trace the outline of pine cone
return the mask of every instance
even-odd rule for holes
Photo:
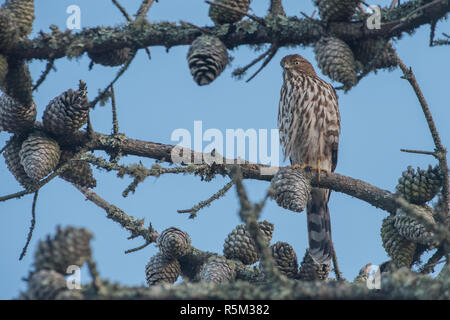
[[[43,178],[56,168],[60,157],[60,149],[58,143],[41,132],[35,131],[29,135],[27,139],[24,140],[22,147],[19,153],[22,165],[25,171],[30,178],[37,181]]]
[[[347,91],[357,83],[357,75],[356,77],[357,68],[353,53],[349,46],[343,41],[337,38],[331,37],[322,37],[315,45],[314,50],[319,67],[325,75],[329,76],[333,80],[338,81],[344,84],[344,89]]]
[[[36,250],[34,260],[34,265],[36,270],[54,270],[62,274],[66,274],[67,268],[72,265],[82,266],[91,255],[90,241],[93,236],[89,230],[82,228],[76,228],[69,226],[63,229],[58,225],[56,234],[53,239],[48,235],[46,240],[40,241]]]
[[[55,135],[65,135],[73,133],[87,123],[89,110],[86,84],[80,80],[79,90],[74,91],[71,88],[52,100],[50,102],[45,109],[43,117],[43,124],[45,129]]]
[[[6,56],[0,54],[0,90],[5,90],[5,81],[8,70],[8,64]],[[2,41],[0,38],[0,47],[2,47]],[[0,21],[0,31],[1,29],[1,20]],[[1,33],[0,36],[1,38]],[[1,18],[1,14],[0,17]]]
[[[152,257],[146,266],[145,270],[146,274],[146,280],[149,286],[155,285],[163,283],[169,283],[171,284],[175,282],[180,274],[180,269],[181,269],[179,261],[175,259],[169,259],[165,257],[159,252]]]
[[[233,23],[237,22],[243,18],[243,14],[235,11],[229,10],[226,8],[215,5],[210,5],[209,16],[213,22],[217,25],[228,23]],[[233,8],[238,9],[244,12],[248,12],[250,4],[250,0],[215,0],[214,3],[224,4]]]
[[[210,282],[219,284],[220,283],[228,283],[234,281],[236,275],[233,269],[224,259],[220,258],[214,258],[214,259],[205,264],[202,269],[200,273],[200,280],[204,282]]]
[[[407,170],[402,173],[402,177],[398,181],[396,188],[397,193],[401,194],[408,202],[420,205],[432,200],[438,193],[442,185],[442,176],[438,166],[432,168],[430,165],[427,171],[417,168],[417,171],[410,166],[408,166]]]
[[[27,107],[32,106],[33,102],[32,92],[31,88],[32,84],[31,76],[27,65],[24,60],[19,60],[15,58],[8,58],[8,71],[5,78],[5,83],[4,85],[6,94],[7,94],[15,100],[21,104]]]
[[[225,68],[228,62],[228,53],[226,47],[217,37],[206,35],[202,35],[194,40],[189,48],[187,58],[189,67],[192,75],[197,84],[201,86],[209,84],[219,76]]]
[[[298,263],[296,254],[294,250],[291,245],[285,242],[277,242],[271,246],[272,254],[273,257],[277,266],[281,272],[283,274],[289,278],[296,278],[298,271]]]
[[[132,54],[132,50],[126,46],[125,48],[117,49],[101,52],[88,52],[88,55],[91,60],[96,63],[105,66],[118,66],[122,65],[128,61]]]
[[[72,161],[68,168],[64,172],[60,174],[60,178],[72,183],[88,188],[92,188],[96,187],[96,180],[93,175],[92,170],[88,162],[82,161]],[[60,164],[65,163],[73,158],[75,154],[73,151],[67,150],[63,150],[61,153]]]
[[[272,179],[271,186],[274,191],[273,197],[276,201],[278,205],[284,208],[295,212],[299,212],[303,211],[307,203],[310,193],[310,182],[303,176],[303,171],[290,168],[283,168],[278,171]]]
[[[223,252],[225,257],[229,259],[237,259],[247,265],[253,264],[259,260],[255,244],[250,234],[246,229],[246,225],[242,224],[236,227],[227,237],[225,241],[224,246]],[[263,234],[267,245],[270,243],[272,237],[273,229],[273,224],[266,221],[258,222],[259,227]]]
[[[163,231],[159,236],[157,240],[158,247],[163,255],[168,258],[178,258],[183,256],[190,252],[191,248],[191,241],[189,235],[185,232],[181,230],[174,227],[172,227]]]
[[[20,30],[16,26],[13,21],[12,16],[3,10],[0,9],[0,30],[3,32],[0,32],[0,46],[4,52],[12,46],[20,37]]]
[[[381,229],[382,244],[389,256],[390,256],[397,267],[405,267],[410,268],[413,262],[414,255],[416,247],[415,243],[406,239],[399,234],[394,225],[394,218],[391,216],[387,216],[383,221]]]
[[[33,101],[30,107],[26,107],[5,94],[0,97],[0,131],[6,131],[12,133],[24,133],[30,129],[33,125],[36,118],[36,106]]]
[[[360,0],[315,0],[314,3],[318,8],[321,19],[326,22],[331,21],[350,21],[352,16],[355,14],[357,6]]]
[[[42,270],[32,273],[28,279],[28,290],[25,295],[30,299],[37,300],[51,300],[55,299],[58,294],[66,290],[67,290],[67,286],[65,277],[61,274],[53,270]]]
[[[20,136],[14,135],[7,143],[3,155],[5,159],[6,164],[9,170],[15,178],[24,188],[28,188],[32,186],[34,182],[27,174],[24,169],[20,161],[20,157],[19,153],[21,149],[24,138]]]
[[[298,272],[298,278],[301,280],[306,281],[323,280],[327,279],[330,272],[331,268],[330,264],[319,264],[315,262],[309,253],[309,249],[307,249],[303,258],[300,268]]]
[[[24,36],[29,35],[32,31],[32,25],[35,17],[34,12],[34,0],[6,0],[6,1],[0,10],[1,11],[9,15],[13,23],[19,28],[20,32],[20,36]]]
[[[395,216],[393,218],[394,227],[395,227],[399,234],[408,240],[421,244],[426,245],[433,245],[434,247],[433,240],[434,236],[433,232],[428,231],[423,224],[419,222],[416,218],[406,213],[402,210],[398,209]],[[433,216],[433,212],[431,210],[424,207],[415,207],[422,212],[425,217],[432,223],[435,223],[435,220]]]
[[[368,39],[368,40],[359,41],[351,46],[353,50],[354,54],[356,60],[360,61],[363,65],[367,65],[372,62],[374,69],[379,69],[396,67],[397,63],[396,56],[394,48],[392,47],[392,43],[388,43],[386,46],[385,40]],[[378,53],[380,49],[382,51],[374,63],[372,61]],[[382,49],[383,45],[386,48]]]

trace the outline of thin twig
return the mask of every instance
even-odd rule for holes
[[[435,157],[436,157],[436,153],[434,152],[419,150],[404,149],[400,149],[401,152],[410,153],[418,154],[431,155]]]
[[[179,213],[190,213],[190,214],[189,218],[192,219],[196,217],[198,211],[205,207],[210,206],[212,202],[224,196],[228,191],[234,184],[234,181],[230,181],[223,187],[217,192],[205,201],[202,201],[193,207],[189,209],[179,210],[176,211]]]
[[[119,129],[117,117],[116,101],[115,98],[114,87],[112,84],[110,89],[111,93],[111,97],[112,109],[113,134],[116,135],[119,133]]]
[[[87,260],[87,262],[89,273],[92,279],[92,285],[94,289],[97,293],[100,292],[100,291],[102,287],[102,280],[99,273],[96,263],[92,257],[91,255]]]
[[[403,77],[410,83],[419,101],[433,139],[436,149],[435,155],[439,162],[444,177],[443,192],[444,212],[440,213],[442,221],[447,221],[447,217],[449,213],[449,172],[446,154],[447,152],[442,143],[431,113],[430,109],[427,103],[419,85],[411,68],[407,67],[396,53],[396,59],[399,66],[403,73]]]
[[[101,100],[110,89],[112,85],[114,85],[119,78],[121,77],[128,68],[133,60],[136,54],[135,50],[131,55],[127,62],[123,65],[116,75],[114,79],[111,81],[109,85],[105,87],[105,89],[100,92],[95,99],[90,102],[89,105],[90,108],[94,108],[97,103]]]
[[[90,189],[75,184],[71,184],[76,188],[86,197],[85,198],[104,210],[107,214],[107,218],[112,220],[118,223],[127,230],[131,232],[131,238],[135,238],[139,236],[143,237],[147,242],[151,243],[155,242],[158,236],[158,232],[154,230],[150,222],[148,228],[144,227],[143,220],[137,220],[133,217],[126,214],[124,211],[112,204],[111,204],[102,198],[96,193]]]
[[[33,91],[37,90],[39,86],[43,83],[50,72],[50,71],[55,69],[54,66],[55,59],[50,59],[47,63],[45,70],[42,73],[40,77],[37,81],[35,85],[33,85],[32,90]]]
[[[435,31],[437,23],[437,20],[434,20],[430,25],[430,35],[429,46],[432,47],[434,43]]]
[[[434,271],[434,266],[442,262],[440,260],[444,255],[445,257],[445,251],[444,253],[443,247],[439,247],[438,249],[433,255],[421,269],[420,272],[424,274],[428,274]]]
[[[237,193],[240,203],[240,208],[239,213],[241,220],[245,223],[248,230],[255,243],[258,254],[260,258],[260,264],[264,273],[269,281],[281,281],[282,279],[281,275],[276,267],[275,262],[267,245],[264,240],[262,233],[258,225],[257,221],[270,193],[270,188],[265,197],[260,203],[255,205],[250,202],[248,198],[247,193],[243,184],[242,175],[239,166],[234,166],[233,171],[233,179],[235,183]]]
[[[140,7],[135,15],[136,17],[140,17],[146,15],[152,5],[154,1],[155,0],[143,0],[143,1],[140,6]],[[157,0],[156,2],[158,2]]]
[[[128,13],[124,7],[119,4],[117,0],[112,0],[112,1],[118,8],[122,13],[128,22],[130,22],[130,23],[134,21],[130,15]],[[148,10],[153,2],[153,0],[150,0],[150,4],[147,9],[143,9],[143,15],[145,15]],[[149,58],[150,60],[151,58],[151,54],[148,48],[144,48]],[[144,1],[145,2],[141,4],[141,8],[139,9],[140,11],[144,3],[148,2],[149,2],[148,0],[144,0]],[[141,14],[137,14],[136,17],[137,17],[141,16]],[[138,13],[140,12],[139,10]]]
[[[244,67],[235,69],[232,74],[234,76],[239,78],[243,76],[246,72],[247,70],[260,61],[264,58],[271,52],[272,48],[272,46],[267,50]]]
[[[278,45],[274,44],[270,47],[269,52],[269,54],[260,67],[253,75],[246,80],[246,82],[248,82],[250,81],[259,74],[259,72],[263,70],[268,64],[270,62],[277,52],[279,48]]]
[[[390,5],[389,9],[391,10],[394,9],[399,0],[393,0]]]
[[[337,255],[334,246],[333,242],[332,244],[332,254],[333,270],[335,274],[336,278],[336,280],[340,281],[343,280],[342,274],[339,267],[338,262]]]
[[[213,2],[206,0],[205,2],[209,4],[210,5],[218,6],[235,12],[242,14],[259,23],[264,26],[265,26],[265,20],[262,18],[254,15],[233,7],[217,2]]]
[[[119,9],[126,19],[130,22],[134,21],[133,20],[129,14],[127,12],[125,8],[122,5],[121,6],[117,0],[112,0],[113,4]]]
[[[181,20],[180,21],[180,25],[185,26],[187,26],[198,30],[205,34],[209,35],[213,35],[214,33],[210,30],[209,29],[200,27],[193,24],[192,23]]]
[[[22,260],[26,254],[27,250],[28,247],[32,237],[33,232],[35,227],[36,217],[35,212],[38,195],[38,191],[36,191],[34,195],[32,206],[32,217],[29,232],[27,238],[26,243],[20,255],[19,260]]]
[[[129,249],[125,251],[125,254],[127,254],[135,252],[145,248],[146,247],[152,243],[148,242],[147,242],[142,245],[135,248]]]
[[[1,202],[16,198],[20,198],[25,195],[29,194],[34,193],[37,191],[56,177],[63,172],[69,167],[71,163],[69,161],[57,169],[51,174],[49,176],[26,189],[15,193],[0,197],[0,202]],[[84,147],[83,149],[74,156],[73,159],[74,160],[78,159],[86,150]]]

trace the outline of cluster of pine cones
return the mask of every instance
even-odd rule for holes
[[[66,276],[74,270],[68,270],[68,267],[73,266],[81,267],[87,260],[91,258],[91,252],[90,241],[93,236],[87,229],[70,227],[62,228],[58,226],[56,234],[52,239],[49,235],[44,241],[39,242],[34,258],[34,269],[29,275],[26,281],[28,285],[26,291],[21,293],[20,299],[45,300],[82,300],[83,296],[82,291],[75,289],[68,289]]]
[[[399,208],[395,214],[387,217],[383,221],[381,229],[381,234],[383,246],[388,254],[391,258],[396,267],[405,267],[410,268],[414,263],[418,262],[421,255],[426,251],[435,248],[437,244],[434,239],[434,234],[426,229],[426,227],[415,217]],[[434,167],[429,166],[428,170],[423,170],[419,168],[415,171],[410,165],[398,181],[396,188],[396,193],[408,201],[423,217],[423,218],[431,223],[436,223],[438,220],[438,214],[431,208],[425,204],[432,200],[439,192],[442,186],[442,174],[438,166]]]
[[[242,279],[258,282],[264,281],[264,276],[259,266],[249,267],[260,260],[254,241],[244,224],[237,226],[225,239],[223,251],[223,256],[215,254],[205,259],[198,257],[199,253],[191,247],[189,235],[181,230],[173,227],[167,229],[157,238],[159,252],[151,258],[145,268],[146,280],[149,286],[165,283],[173,284],[181,274],[185,281],[220,283],[227,283]],[[269,247],[279,272],[289,278],[308,281],[317,280],[326,280],[330,271],[330,265],[319,265],[314,262],[307,250],[299,269],[296,252],[287,242],[277,242]],[[259,229],[267,246],[271,242],[274,226],[269,222],[263,221],[258,223]],[[194,265],[196,260],[200,261],[200,265]],[[249,277],[249,273],[254,274]]]
[[[377,69],[392,68],[397,65],[396,54],[390,42],[387,42],[383,39],[369,39],[361,41],[345,41],[333,36],[323,36],[315,45],[314,50],[319,67],[325,75],[329,76],[332,80],[340,82],[344,85],[344,90],[347,91],[358,83],[358,73],[362,71],[376,71]],[[355,17],[357,5],[361,2],[357,0],[314,0],[315,4],[318,8],[319,14],[323,22],[344,22],[352,20]],[[370,15],[363,15],[364,21]],[[359,21],[362,16],[358,16]]]
[[[26,188],[32,187],[59,166],[71,160],[75,154],[75,150],[63,148],[59,145],[87,123],[89,110],[86,84],[81,80],[78,90],[69,89],[49,102],[44,112],[42,124],[36,121],[36,106],[32,100],[29,105],[6,94],[0,95],[0,131],[6,131],[13,134],[5,147],[3,154],[7,167],[21,185]],[[61,173],[60,177],[70,182],[91,188],[95,187],[96,183],[89,164],[81,161],[72,161],[66,170]]]

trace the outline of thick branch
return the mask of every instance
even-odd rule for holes
[[[130,139],[124,136],[119,138],[98,133],[92,133],[92,140],[89,141],[86,132],[80,130],[68,143],[80,146],[84,145],[91,150],[102,150],[108,152],[113,152],[118,149],[125,155],[132,155],[154,159],[164,162],[172,163],[172,151],[175,146],[134,139]],[[319,187],[331,189],[335,191],[344,193],[369,203],[376,207],[393,213],[399,206],[394,196],[391,192],[376,187],[363,181],[335,173],[326,172],[322,172],[319,181],[315,171],[305,170],[305,176],[311,180],[312,187]],[[271,181],[273,174],[262,174],[268,171],[275,172],[278,168],[252,163],[245,162],[239,166],[244,179],[253,179],[258,180]],[[230,168],[236,164],[236,160],[223,158],[223,164],[211,164],[210,169],[216,174],[225,175],[230,176]],[[191,159],[206,159],[211,155],[191,151]]]
[[[30,59],[44,59],[61,58],[67,55],[79,55],[89,50],[102,51],[126,47],[140,49],[152,46],[162,46],[169,47],[190,44],[200,33],[198,29],[183,25],[166,22],[151,24],[146,21],[140,21],[131,23],[125,27],[105,27],[87,28],[76,34],[67,33],[43,34],[34,39],[23,39],[10,50],[11,54],[21,58]],[[228,24],[214,27],[205,27],[222,40],[229,49],[246,44],[256,44],[273,43],[275,38],[279,46],[294,45],[310,45],[316,41],[326,32],[321,25],[308,19],[278,16],[264,19],[264,25],[258,22],[245,20],[233,25]],[[425,1],[417,0],[407,2],[396,8],[384,13],[380,29],[367,29],[365,21],[331,23],[326,27],[338,37],[344,40],[352,40],[382,37],[387,39],[399,36],[405,32],[410,32],[425,24],[441,19],[450,11],[450,1],[436,0],[425,5]],[[76,54],[70,53],[76,50]]]

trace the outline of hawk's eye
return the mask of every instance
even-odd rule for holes
[[[295,65],[298,65],[300,62],[299,61],[295,61]]]

